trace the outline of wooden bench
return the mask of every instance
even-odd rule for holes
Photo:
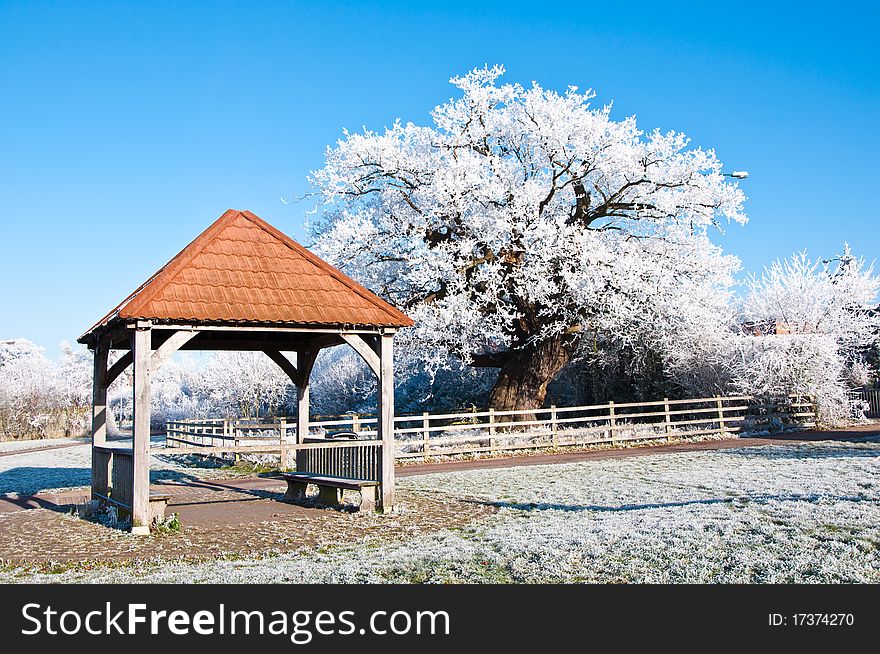
[[[301,502],[306,499],[307,486],[311,484],[316,485],[319,491],[318,500],[319,504],[332,506],[340,503],[340,490],[355,490],[360,492],[361,497],[360,510],[365,511],[375,511],[377,503],[377,489],[381,482],[375,481],[328,476],[312,473],[282,473],[282,477],[287,481],[288,486],[285,496],[285,500],[293,502]]]
[[[149,495],[149,512],[151,522],[164,519],[167,506],[171,498],[171,494],[151,492]],[[120,511],[120,515],[130,515],[131,510],[131,506],[109,496],[93,492],[92,497],[102,502],[116,507]]]
[[[165,513],[168,503],[171,498],[171,494],[150,492],[149,497],[150,523],[165,520]]]

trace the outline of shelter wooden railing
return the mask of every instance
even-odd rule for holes
[[[306,472],[332,476],[373,481],[381,481],[382,467],[381,454],[383,445],[378,441],[340,441],[333,447],[322,447],[311,449],[297,449],[296,454],[296,471],[301,472]]]
[[[221,445],[178,445],[151,449],[152,454],[193,454],[223,458],[230,455],[268,455],[280,456],[285,463],[283,467],[290,467],[290,455],[295,454],[296,470],[336,476],[382,482],[382,462],[383,442],[378,440],[344,440],[310,439],[314,442],[279,444],[277,440],[270,441],[264,444],[243,444],[239,440],[237,444]]]
[[[794,396],[762,403],[750,396],[717,397],[676,400],[665,399],[635,403],[615,403],[570,407],[550,407],[525,411],[476,410],[467,412],[399,416],[395,418],[395,459],[408,459],[512,451],[523,449],[551,449],[607,443],[613,445],[634,441],[666,440],[714,434],[772,431],[793,427],[809,428],[816,425],[816,409],[810,398]],[[220,455],[232,453],[253,452],[280,454],[286,462],[289,453],[296,451],[297,468],[328,474],[327,469],[372,472],[381,454],[362,451],[343,453],[345,447],[364,448],[373,442],[377,448],[375,415],[347,414],[339,416],[323,416],[309,422],[310,438],[342,430],[353,430],[364,440],[335,442],[331,439],[316,439],[317,443],[296,444],[296,420],[291,418],[267,419],[209,419],[169,421],[167,425],[166,452],[182,451]],[[340,451],[321,453],[320,447],[331,444]]]
[[[93,499],[99,499],[110,503],[120,508],[131,509],[133,498],[133,475],[134,469],[132,459],[133,455],[131,447],[116,445],[94,446],[92,455],[93,477]]]

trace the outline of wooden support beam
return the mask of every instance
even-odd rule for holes
[[[363,340],[367,343],[370,348],[378,355],[380,354],[380,335],[362,335]]]
[[[309,434],[310,408],[310,399],[309,380],[312,369],[319,350],[297,351],[297,368],[299,375],[300,381],[297,385],[297,443],[302,444]]]
[[[240,324],[218,325],[207,325],[199,323],[170,323],[166,324],[157,323],[152,326],[159,329],[185,330],[196,327],[201,331],[246,332],[302,333],[311,334],[338,334],[344,331],[339,327],[327,327],[305,326],[290,327],[271,325],[260,325],[254,324],[244,325]],[[378,334],[381,328],[375,327],[365,327],[343,330],[347,333]]]
[[[107,388],[126,370],[133,360],[132,352],[128,351],[109,368],[106,375],[105,382]]]
[[[96,456],[95,447],[106,445],[107,423],[107,366],[109,350],[109,342],[104,342],[97,345],[94,350],[93,383],[91,439],[91,466],[92,470],[91,479],[92,500],[98,495],[107,495],[109,480],[109,458],[101,455]]]
[[[196,336],[200,332],[194,331],[179,331],[175,332],[160,345],[152,354],[149,361],[150,373],[155,373],[168,358],[185,344]]]
[[[311,338],[306,338],[304,333],[267,333],[263,334],[248,332],[237,335],[227,332],[200,330],[199,336],[186,343],[181,349],[189,351],[254,351],[277,350],[283,352],[318,349],[342,344],[344,340],[337,334],[324,334]]]
[[[380,364],[380,356],[359,334],[346,334],[344,333],[340,335],[365,361],[377,377],[381,377]]]
[[[111,350],[116,349],[122,349],[126,350],[130,348],[130,331],[123,326],[117,326],[107,330],[107,336],[109,339]]]
[[[297,350],[297,368],[303,380],[307,383],[310,376],[319,351],[318,349]]]
[[[151,329],[147,326],[135,328],[131,335],[133,359],[133,427],[132,464],[133,468],[131,508],[132,534],[149,535],[150,525],[149,488],[151,387],[150,383]],[[125,498],[117,498],[124,502]]]
[[[285,372],[295,386],[299,386],[301,383],[301,375],[296,367],[281,351],[269,349],[264,349],[263,352]]]
[[[393,360],[393,342],[394,332],[380,336],[379,369],[378,373],[379,379],[378,435],[382,442],[382,462],[381,509],[383,513],[389,513],[394,511],[395,496],[395,477],[394,468],[395,454],[394,431],[394,383]]]
[[[311,351],[316,353],[322,349],[342,344],[343,341],[340,333],[324,334],[302,340],[296,347],[297,351]]]

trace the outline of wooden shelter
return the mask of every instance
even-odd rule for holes
[[[393,384],[393,340],[396,330],[414,324],[410,318],[249,211],[229,210],[162,268],[77,340],[94,351],[92,443],[92,497],[130,511],[134,533],[148,533],[151,519],[149,484],[151,376],[176,350],[233,350],[265,352],[290,378],[298,390],[297,443],[303,443],[309,432],[309,377],[319,350],[346,342],[360,354],[379,379],[378,436],[381,442],[381,509],[387,513],[394,507]],[[108,386],[131,365],[133,376],[133,420],[131,448],[107,443],[106,419]],[[108,366],[111,350],[124,350],[123,356]]]

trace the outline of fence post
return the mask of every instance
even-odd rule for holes
[[[616,424],[614,402],[610,401],[608,404],[609,408],[609,426],[610,438],[612,446],[615,446],[615,442],[614,437]]]
[[[429,437],[430,429],[430,414],[427,412],[423,412],[423,458],[427,459],[430,449]]]
[[[360,430],[360,418],[359,414],[352,414],[352,431],[359,434]]]
[[[664,397],[664,428],[667,442],[669,441],[672,428],[669,399],[668,397]]]
[[[279,418],[279,435],[280,457],[279,467],[282,470],[289,468],[289,452],[287,448],[287,423],[285,418]]]
[[[490,450],[494,450],[496,446],[495,438],[496,434],[495,419],[495,408],[489,408],[489,444]]]
[[[557,417],[556,404],[550,406],[551,429],[552,439],[552,444],[554,448],[557,448],[559,444],[558,435]]]
[[[721,396],[716,396],[717,408],[718,408],[719,430],[721,435],[723,436],[726,434],[726,430],[724,412],[723,401]]]

